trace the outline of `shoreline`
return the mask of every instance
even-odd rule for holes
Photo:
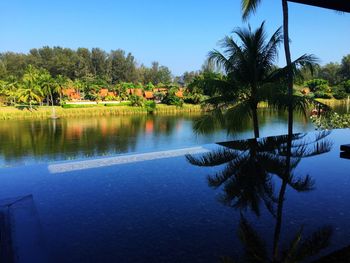
[[[60,106],[54,106],[57,117],[62,118],[72,117],[87,116],[107,116],[130,115],[136,115],[140,114],[145,115],[147,114],[147,110],[143,107],[123,106],[111,106],[107,107],[103,106],[86,107],[78,108],[64,108]],[[31,111],[27,109],[19,109],[15,107],[11,106],[0,107],[0,120],[15,120],[38,119],[47,119],[51,118],[52,114],[52,106],[41,106]],[[178,107],[170,105],[158,104],[156,109],[153,114],[157,115],[189,113],[201,113],[202,111],[200,105],[184,104],[183,107]]]

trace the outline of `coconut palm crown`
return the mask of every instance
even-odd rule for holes
[[[205,116],[196,123],[195,128],[198,131],[202,131],[208,128],[209,121],[215,126],[215,123],[224,124],[229,131],[233,126],[237,128],[244,118],[251,118],[253,125],[255,138],[259,137],[259,126],[257,110],[259,101],[268,101],[280,107],[286,103],[276,100],[276,94],[281,92],[281,87],[272,95],[271,88],[272,86],[287,80],[288,72],[287,68],[278,69],[274,66],[278,56],[278,47],[283,41],[283,36],[281,32],[281,28],[277,29],[269,39],[265,29],[264,21],[256,30],[252,30],[250,26],[247,28],[237,28],[232,32],[237,39],[227,35],[221,42],[222,52],[218,50],[214,50],[209,53],[209,60],[214,62],[226,73],[225,78],[213,80],[210,84],[216,87],[217,95],[205,101],[206,105],[212,106],[211,111],[211,117]],[[305,65],[312,67],[315,61],[314,56],[304,55],[292,62],[293,74],[297,73],[298,66]],[[288,96],[287,105],[292,98]]]

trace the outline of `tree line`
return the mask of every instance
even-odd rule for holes
[[[92,48],[91,50],[86,48],[79,48],[75,50],[68,48],[44,46],[46,47],[31,49],[28,54],[9,52],[0,53],[0,79],[5,80],[12,78],[18,79],[22,78],[29,65],[39,69],[45,69],[53,78],[60,76],[71,79],[69,80],[92,78],[100,82],[107,84],[114,84],[122,82],[143,83],[147,83],[151,82],[154,84],[162,83],[167,84],[172,81],[172,75],[169,68],[161,65],[157,62],[152,62],[151,68],[142,64],[139,66],[132,54],[120,49],[107,52],[99,48]]]

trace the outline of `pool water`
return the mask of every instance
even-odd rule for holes
[[[335,130],[330,133],[313,133],[296,135],[292,139],[284,137],[271,137],[267,139],[207,144],[175,151],[159,152],[152,154],[130,154],[126,160],[124,156],[116,155],[96,160],[92,158],[59,162],[39,163],[0,169],[0,199],[31,195],[36,218],[41,242],[39,249],[45,252],[47,262],[188,262],[218,262],[223,256],[244,261],[244,252],[247,246],[239,237],[251,228],[259,239],[264,241],[267,257],[272,258],[277,238],[279,256],[302,227],[301,241],[317,231],[324,234],[325,244],[316,254],[302,260],[309,261],[349,245],[350,235],[350,159],[340,158],[340,144],[349,143],[350,130]],[[288,151],[288,140],[291,140],[292,148]],[[14,240],[14,246],[22,242]],[[276,238],[276,229],[281,230]]]

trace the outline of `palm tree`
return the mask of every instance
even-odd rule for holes
[[[267,40],[264,23],[254,31],[252,31],[250,27],[246,29],[239,28],[233,31],[240,41],[236,41],[231,37],[225,37],[222,42],[223,52],[216,50],[209,53],[209,60],[214,62],[225,71],[226,76],[209,80],[206,79],[204,85],[215,91],[216,95],[204,102],[210,108],[211,116],[207,115],[199,119],[195,126],[195,130],[199,131],[203,131],[209,127],[208,122],[224,126],[230,130],[244,121],[242,119],[248,117],[252,119],[255,138],[259,138],[258,103],[262,101],[268,101],[273,107],[282,108],[289,104],[290,98],[293,98],[293,105],[297,108],[305,110],[306,103],[305,98],[285,96],[282,84],[286,81],[289,70],[287,67],[280,69],[276,69],[274,65],[278,54],[278,47],[282,40],[281,28],[279,29]],[[291,63],[292,74],[298,74],[300,66],[307,66],[312,68],[316,59],[312,56],[304,55]],[[275,92],[270,92],[273,87]],[[277,90],[275,87],[277,83]]]
[[[32,103],[35,102],[41,102],[44,96],[39,86],[34,86],[32,82],[27,81],[22,84],[20,89],[19,89],[17,94],[18,98],[18,100],[25,103],[29,103],[30,107],[30,110],[32,110]]]
[[[19,101],[26,103],[29,103],[30,107],[30,110],[32,110],[32,103],[36,102],[40,103],[42,100],[44,96],[43,90],[41,89],[40,82],[40,77],[39,70],[36,69],[30,65],[29,65],[26,70],[24,75],[23,76],[22,82],[18,91],[17,94]]]
[[[63,89],[67,86],[68,81],[65,77],[61,75],[57,75],[56,77],[56,81],[55,90],[54,90],[59,96],[60,102],[62,99],[62,93]]]
[[[39,77],[39,84],[43,92],[44,96],[46,96],[47,107],[48,106],[49,106],[51,101],[52,107],[53,105],[53,94],[54,84],[55,84],[53,79],[49,73],[50,72],[45,71],[41,71]]]
[[[292,99],[293,91],[293,75],[291,55],[289,41],[289,25],[288,4],[287,0],[282,0],[283,22],[283,31],[284,45],[285,55],[287,66],[287,80],[288,94],[290,98],[288,106],[288,133],[291,134],[293,133],[293,103]],[[252,12],[253,14],[256,10],[258,5],[260,4],[261,0],[241,0],[242,6],[243,15],[243,19],[247,19]]]
[[[264,23],[253,32],[250,27],[246,29],[238,28],[232,32],[238,37],[239,41],[235,41],[232,37],[227,36],[222,41],[223,53],[217,50],[215,50],[209,53],[209,62],[215,62],[217,66],[222,68],[226,74],[226,78],[220,80],[218,79],[215,84],[220,87],[221,95],[208,101],[208,103],[214,102],[218,104],[222,103],[226,107],[230,98],[232,107],[227,111],[228,115],[231,119],[240,116],[242,112],[247,112],[252,119],[254,130],[254,136],[259,138],[259,128],[257,110],[258,103],[262,100],[264,92],[262,91],[266,84],[270,82],[270,74],[273,68],[273,64],[277,57],[277,49],[282,40],[281,29],[279,29],[267,40]]]

